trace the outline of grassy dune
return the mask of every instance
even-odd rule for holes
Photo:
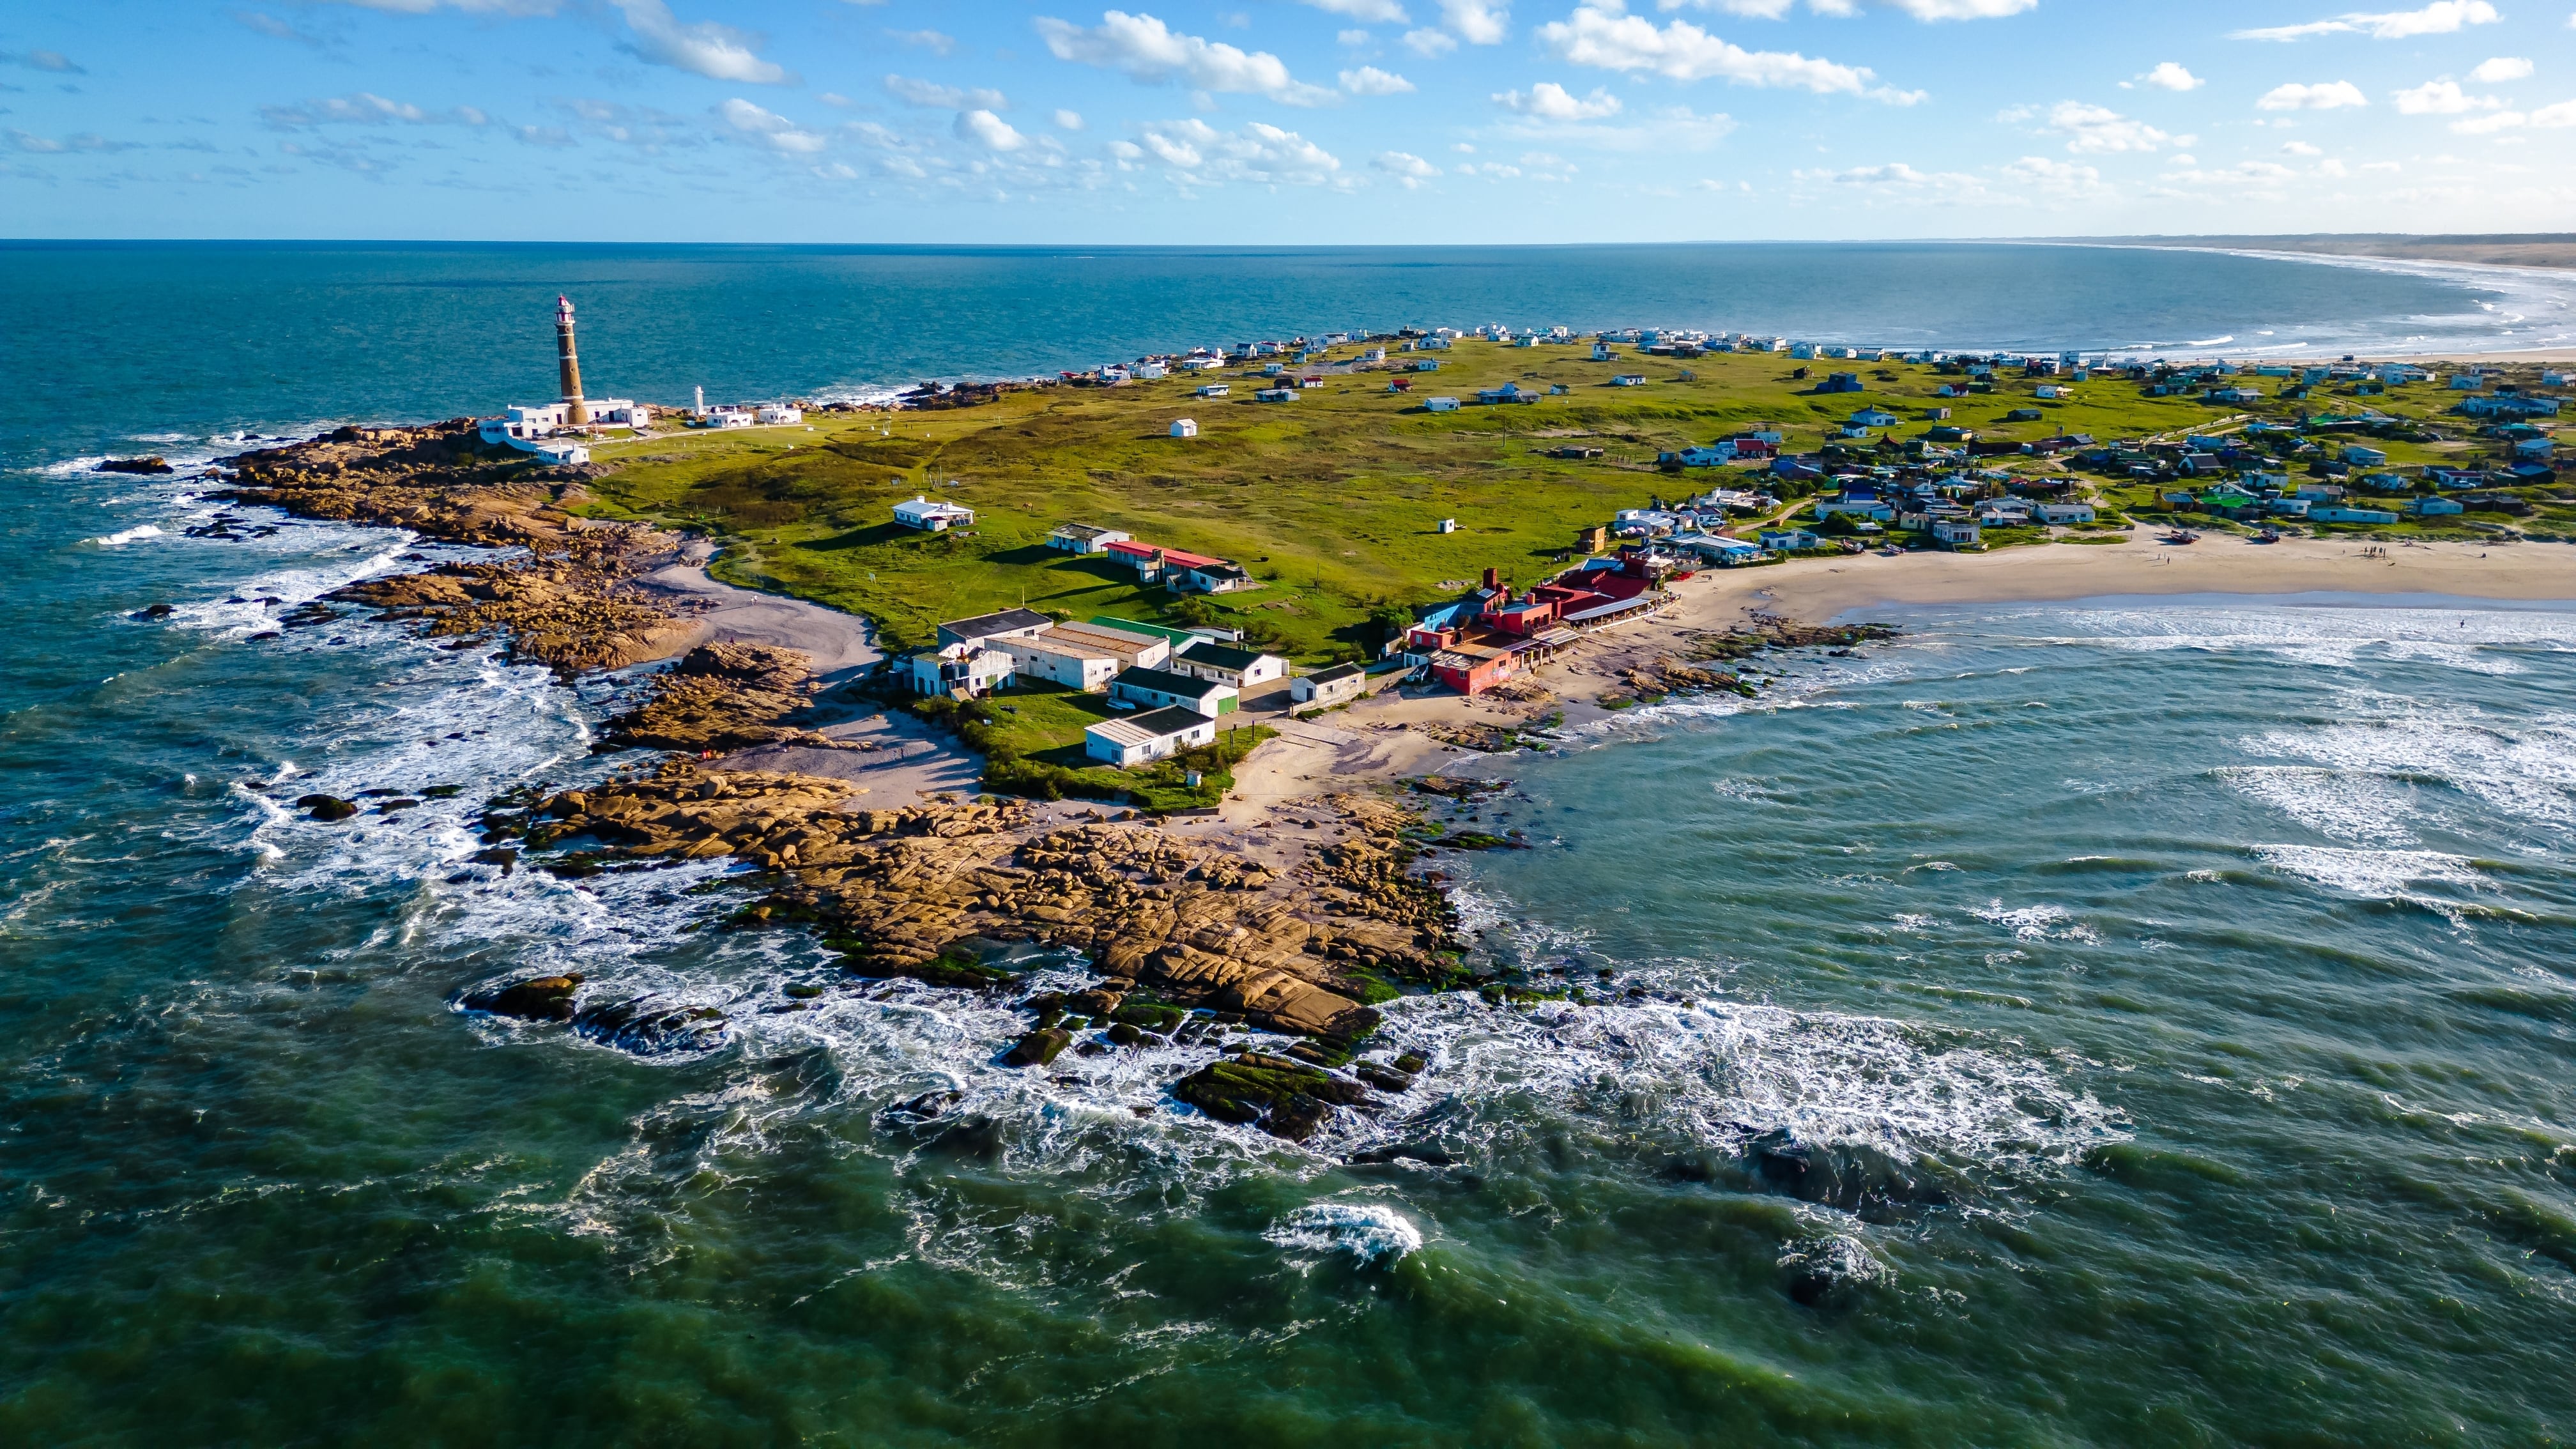
[[[1988,438],[2035,439],[2063,429],[2109,438],[2178,433],[2240,412],[2293,416],[2300,403],[2225,409],[2187,398],[2149,398],[2127,381],[2091,381],[2069,402],[2043,402],[2018,378],[1970,400],[1933,400],[1944,378],[1928,367],[1719,354],[1686,362],[1633,356],[1591,363],[1588,346],[1524,349],[1462,341],[1404,395],[1388,393],[1389,372],[1334,377],[1290,404],[1257,404],[1252,369],[1098,389],[1058,387],[949,412],[817,416],[813,427],[659,437],[599,446],[596,456],[628,463],[594,487],[602,512],[697,525],[728,541],[725,576],[871,615],[899,648],[927,642],[937,621],[1020,604],[1077,617],[1105,613],[1172,621],[1180,601],[1110,565],[1046,550],[1047,532],[1066,519],[1127,529],[1143,540],[1238,559],[1264,587],[1200,604],[1309,663],[1359,654],[1377,641],[1373,613],[1442,596],[1491,565],[1522,585],[1553,571],[1582,525],[1749,470],[1696,470],[1685,479],[1654,472],[1655,454],[1762,424],[1781,428],[1791,449],[1813,449],[1862,405],[1882,406],[1904,418],[1899,438],[1921,434],[1920,411],[1936,404]],[[923,490],[975,506],[980,520],[969,536],[922,536],[890,523],[890,505]],[[1477,408],[1473,392],[1505,383],[1571,389],[1534,405]],[[2374,402],[2384,410],[2431,417],[2456,397],[2421,385]],[[1830,370],[1857,370],[1869,391],[1821,396],[1808,390]],[[1543,450],[1572,441],[1606,449],[1601,460],[1549,459]],[[1461,412],[1430,414],[1421,397],[1459,395]],[[1231,398],[1194,397],[1200,380],[1228,382]],[[1166,435],[1180,416],[1199,422],[1195,440]],[[1644,388],[1609,387],[1618,372],[1646,374]],[[2304,405],[2324,412],[2350,403],[2321,392]],[[2041,421],[2004,422],[2013,408],[2037,408]],[[2420,461],[2420,449],[2394,448],[2392,461]]]

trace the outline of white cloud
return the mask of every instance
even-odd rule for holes
[[[1416,53],[1425,57],[1436,57],[1455,50],[1459,44],[1454,38],[1441,31],[1433,29],[1416,29],[1407,32],[1402,38],[1403,43]]]
[[[2160,129],[2102,107],[2069,100],[2057,104],[2048,115],[2046,126],[2069,135],[2068,151],[2084,153],[2154,152],[2173,141],[2173,137]]]
[[[2319,21],[2231,32],[2231,38],[2287,42],[2328,34],[2359,33],[2378,39],[2402,39],[2425,35],[2454,33],[2470,25],[2494,23],[2503,18],[2490,0],[2436,0],[2413,11],[2354,12]]]
[[[2160,63],[2149,71],[2135,78],[2137,83],[2151,87],[2176,92],[2187,92],[2204,86],[2206,82],[2203,78],[2197,77],[2179,63],[2168,61]]]
[[[1508,32],[1509,4],[1498,4],[1491,0],[1438,0],[1444,26],[1462,40],[1475,45],[1499,44]]]
[[[1052,121],[1060,129],[1068,131],[1083,131],[1086,124],[1083,117],[1075,110],[1059,108],[1052,113]]]
[[[59,52],[43,49],[34,49],[24,52],[0,52],[0,63],[16,64],[30,69],[61,74],[86,74],[86,69]],[[47,143],[51,149],[61,149],[59,143]],[[23,132],[13,132],[13,135],[28,136]]]
[[[1795,172],[1800,179],[1825,180],[1840,186],[1860,187],[1887,197],[1913,202],[1945,204],[1996,199],[1983,182],[1972,174],[1953,172],[1924,173],[1906,163],[1888,163],[1883,165],[1853,168],[1837,172]]]
[[[1891,6],[1921,21],[1930,22],[2003,18],[2036,8],[2040,0],[1875,0],[1880,4]],[[1669,11],[1688,3],[1704,9],[1712,8],[1743,16],[1764,19],[1781,19],[1790,11],[1795,0],[1658,0],[1659,8]],[[1860,0],[1808,0],[1809,9],[1820,14],[1844,17],[1859,14]]]
[[[1368,29],[1352,28],[1336,31],[1336,42],[1342,46],[1355,49],[1368,47],[1373,43],[1374,37]]]
[[[954,123],[953,131],[958,139],[997,152],[1009,152],[1019,150],[1027,144],[1028,139],[987,108],[960,111]]]
[[[888,73],[882,80],[883,88],[892,96],[910,105],[927,109],[948,110],[980,109],[985,110],[1007,109],[1007,102],[1001,92],[980,88],[968,90]]]
[[[2534,63],[2526,58],[2494,57],[2483,62],[2470,72],[2472,80],[2485,84],[2498,84],[2529,78],[2534,72]]]
[[[1149,154],[1168,168],[1183,185],[1240,181],[1274,185],[1323,185],[1339,183],[1340,160],[1296,133],[1255,121],[1234,132],[1221,131],[1196,118],[1147,124],[1140,129],[1142,144],[1137,156],[1121,158],[1135,160]]]
[[[2257,107],[2266,111],[2319,110],[2365,107],[2369,103],[2358,87],[2347,81],[2312,84],[2288,83],[2276,87],[2257,100]]]
[[[2527,113],[2511,110],[2454,122],[2450,129],[2461,134],[2488,134],[2527,127],[2549,129],[2576,127],[2576,99],[2538,108]]]
[[[394,101],[365,91],[346,96],[310,101],[294,106],[263,106],[260,111],[262,121],[272,129],[291,130],[330,124],[387,125],[392,124],[430,125],[437,124],[487,125],[489,117],[478,109],[464,106],[433,113],[411,103]]]
[[[2476,110],[2499,110],[2503,103],[2495,97],[2469,96],[2453,79],[2442,77],[2413,88],[2394,92],[2398,112],[2407,115],[2454,115]]]
[[[1552,121],[1580,121],[1606,118],[1621,111],[1620,99],[1597,87],[1588,98],[1579,99],[1555,82],[1538,82],[1526,93],[1516,90],[1493,94],[1491,100],[1516,114]]]
[[[2166,173],[2165,180],[2189,184],[2245,187],[2262,186],[2275,186],[2296,176],[2294,171],[2277,163],[2262,161],[2245,161],[2229,167],[2212,170],[2182,170]]]
[[[1409,23],[1410,17],[1399,0],[1301,0],[1306,4],[1319,10],[1365,22],[1400,25]]]
[[[788,119],[743,99],[731,98],[717,108],[720,115],[735,131],[770,149],[791,154],[814,154],[824,149],[828,140],[822,135],[801,129]]]
[[[1387,151],[1377,155],[1370,164],[1376,169],[1396,176],[1408,190],[1416,188],[1425,180],[1440,176],[1442,172],[1423,158],[1402,151]]]
[[[2088,197],[2100,195],[2105,191],[2097,167],[2032,156],[2019,159],[2001,168],[2006,176],[2028,183],[2049,194],[2062,197]]]
[[[1660,29],[1644,18],[1626,14],[1622,0],[1583,0],[1567,19],[1538,27],[1537,36],[1561,59],[1573,64],[1630,72],[1650,72],[1685,82],[1714,77],[1735,83],[1805,89],[1821,93],[1862,93],[1875,73],[1789,52],[1751,52],[1678,19]]]
[[[2322,148],[2306,142],[2294,140],[2283,145],[2279,148],[2282,154],[2312,157],[2323,155]]]
[[[1416,86],[1404,77],[1372,66],[1363,66],[1353,70],[1342,70],[1337,77],[1343,90],[1355,95],[1372,96],[1383,96],[1415,92]]]
[[[1247,52],[1232,45],[1172,31],[1155,16],[1109,10],[1098,28],[1086,29],[1061,20],[1041,17],[1034,23],[1056,58],[1122,72],[1142,85],[1178,81],[1194,89],[1214,93],[1256,94],[1290,105],[1315,105],[1332,98],[1333,92],[1295,80],[1284,62],[1268,52]]]
[[[934,29],[922,29],[910,31],[887,31],[891,37],[905,44],[924,48],[941,57],[945,57],[953,53],[957,42],[955,38]]]
[[[677,20],[664,0],[612,0],[623,14],[635,40],[628,48],[640,58],[717,80],[754,84],[788,84],[795,79],[787,69],[758,57],[756,36],[712,21],[685,24]]]

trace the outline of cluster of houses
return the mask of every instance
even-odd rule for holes
[[[1257,587],[1257,582],[1239,563],[1139,541],[1126,532],[1069,521],[1055,529],[1047,538],[1047,546],[1066,553],[1100,557],[1106,562],[1135,571],[1140,584],[1158,584],[1180,593],[1223,594]]]
[[[940,624],[935,648],[912,655],[906,662],[907,680],[915,693],[963,700],[983,697],[1000,688],[1039,684],[1107,696],[1114,707],[1139,711],[1131,717],[1106,720],[1088,732],[1087,753],[1120,767],[1157,759],[1212,741],[1216,722],[1237,711],[1243,691],[1284,677],[1289,665],[1281,656],[1244,648],[1227,631],[1180,629],[1106,616],[1082,622],[1060,621],[1028,609],[1013,609]]]
[[[1285,657],[1245,647],[1232,631],[1209,628],[1175,628],[1109,616],[1065,622],[1023,607],[940,624],[935,646],[905,660],[905,677],[914,693],[968,701],[1014,686],[1045,685],[1105,696],[1113,709],[1124,711],[1085,729],[1085,752],[1092,759],[1122,768],[1164,759],[1213,742],[1219,723],[1240,711],[1242,697],[1289,675]],[[1367,683],[1363,666],[1347,663],[1288,680],[1288,694],[1297,705],[1330,706],[1358,697]]]
[[[1682,560],[1667,551],[1640,546],[1614,556],[1590,559],[1551,581],[1519,593],[1507,588],[1496,569],[1486,569],[1481,586],[1456,600],[1421,610],[1410,628],[1387,646],[1387,653],[1444,687],[1472,697],[1507,683],[1575,641],[1584,632],[1650,611],[1660,600],[1663,580],[1683,570]]]

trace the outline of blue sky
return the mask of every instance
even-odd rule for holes
[[[8,235],[1077,243],[1596,241],[2314,231],[2516,231],[2576,226],[2576,0],[2437,0],[2355,12],[2318,0],[1313,0],[1093,0],[368,0],[14,0],[0,20],[0,190]]]

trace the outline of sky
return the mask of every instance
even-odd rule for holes
[[[1569,242],[2386,231],[2497,232],[2576,228],[2576,0],[2446,0],[2361,12],[2304,0],[1119,0],[667,0],[11,0],[0,26],[0,234],[15,236],[1086,244]]]

